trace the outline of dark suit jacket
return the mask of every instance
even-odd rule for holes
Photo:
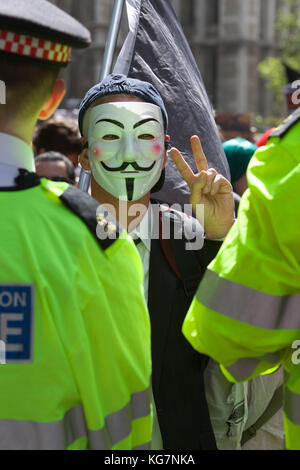
[[[209,415],[204,386],[204,372],[208,358],[196,352],[184,337],[181,331],[183,322],[195,291],[199,283],[197,282],[193,293],[187,297],[183,284],[170,266],[163,251],[160,240],[152,240],[151,245],[148,304],[150,315],[152,332],[153,390],[160,428],[163,440],[164,449],[184,449],[188,450],[205,449],[217,449]],[[214,258],[222,243],[207,241],[202,249],[192,254],[197,257],[201,270],[198,275],[200,280],[208,263]]]

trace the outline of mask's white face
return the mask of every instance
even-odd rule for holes
[[[135,102],[115,102],[99,105],[91,109],[88,136],[89,148],[88,152],[91,169],[95,180],[101,187],[118,199],[126,201],[136,201],[149,192],[159,180],[163,167],[165,150],[164,143],[164,129],[162,113],[159,107],[151,103]]]

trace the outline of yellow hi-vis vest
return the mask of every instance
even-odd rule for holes
[[[5,346],[6,364],[0,364],[0,449],[16,450],[21,449],[100,449],[125,450],[149,448],[152,425],[150,405],[151,348],[150,343],[150,322],[144,299],[142,266],[135,245],[124,231],[104,249],[79,217],[63,204],[62,198],[79,210],[81,204],[88,221],[95,220],[97,203],[73,187],[42,179],[42,183],[25,190],[0,191],[1,222],[0,243],[0,340]],[[100,223],[105,223],[105,215],[98,214]],[[88,215],[91,200],[95,204]]]
[[[300,178],[300,110],[296,111],[276,132],[267,146],[258,150],[252,159],[247,173],[249,188],[242,199],[236,223],[230,232],[215,260],[211,263],[194,299],[183,326],[183,333],[196,350],[212,357],[221,364],[221,368],[229,380],[238,382],[250,379],[260,374],[270,372],[283,363],[285,367],[284,408],[285,443],[287,449],[300,449]]]

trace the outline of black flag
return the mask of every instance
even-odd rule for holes
[[[201,75],[183,31],[169,0],[127,0],[127,10],[130,31],[115,65],[114,73],[122,73],[130,77],[148,81],[154,85],[163,97],[169,117],[169,126],[168,133],[171,138],[171,145],[178,148],[192,168],[196,172],[193,156],[190,147],[190,136],[199,135],[209,166],[214,168],[230,180],[230,172],[213,115],[213,111],[206,92]],[[166,169],[166,179],[163,189],[154,195],[155,198],[170,204],[176,203],[185,204],[189,203],[189,189],[179,173],[174,163],[169,159]]]

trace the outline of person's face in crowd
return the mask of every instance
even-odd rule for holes
[[[36,162],[36,173],[40,176],[50,179],[56,178],[68,180],[69,178],[66,163],[62,161],[38,161],[40,162]]]
[[[76,153],[71,153],[73,154],[68,154],[66,155],[73,164],[75,168],[77,168],[79,164],[79,155]]]
[[[90,111],[88,133],[88,149],[87,153],[90,167],[94,178],[101,187],[116,198],[125,201],[135,201],[140,199],[152,189],[158,181],[167,160],[167,155],[165,149],[165,140],[170,139],[165,136],[162,112],[158,106],[143,101],[136,97],[127,95],[111,95],[98,100]]]
[[[73,164],[75,168],[77,168],[79,164],[79,157],[81,156],[76,153],[66,153],[62,151],[61,153],[63,153]],[[38,152],[38,155],[41,155],[47,152],[48,150],[44,148],[40,148]]]

